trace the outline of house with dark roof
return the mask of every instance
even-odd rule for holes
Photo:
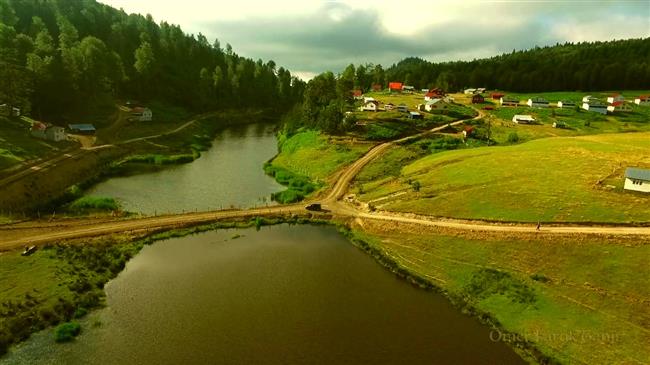
[[[607,114],[607,105],[592,97],[589,97],[586,102],[584,102],[585,98],[583,98],[583,103],[582,108],[587,111],[594,112],[602,114]]]
[[[485,98],[480,94],[474,94],[472,97],[472,104],[481,104],[485,102]]]
[[[520,101],[518,98],[506,95],[500,98],[500,102],[501,106],[518,106]]]
[[[625,100],[625,98],[620,94],[612,94],[607,97],[607,102],[610,104],[612,104],[616,102],[624,102]]]
[[[618,112],[631,112],[632,108],[629,104],[624,101],[616,101],[612,103],[610,103],[607,107],[607,111],[611,113]]]
[[[91,124],[70,124],[69,123],[68,128],[73,134],[79,134],[94,135],[96,131],[96,128]]]
[[[625,180],[624,189],[627,190],[637,191],[646,193],[650,193],[650,169],[635,168],[631,167],[626,169],[625,174]]]
[[[408,113],[408,109],[407,105],[402,103],[403,104],[398,105],[397,108],[397,109],[399,112]]]
[[[557,107],[560,108],[575,108],[576,104],[574,101],[568,100],[562,100],[557,102]]]
[[[541,108],[545,108],[549,107],[549,103],[545,98],[539,97],[536,97],[528,99],[527,104],[530,107]]]

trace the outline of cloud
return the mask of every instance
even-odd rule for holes
[[[241,0],[225,6],[220,5],[211,12],[208,8],[211,3],[199,0],[186,0],[183,5],[172,2],[161,7],[152,3],[150,8],[173,17],[165,20],[180,23],[187,31],[204,34],[210,38],[219,38],[222,44],[231,43],[236,53],[253,58],[271,59],[297,73],[307,76],[327,70],[338,72],[350,63],[380,63],[386,67],[406,57],[416,56],[435,61],[464,60],[491,56],[517,49],[524,49],[557,43],[646,37],[650,36],[650,1],[527,1],[523,2],[503,1],[476,1],[436,2],[417,0],[352,0],[335,2],[313,1],[294,2],[287,0],[261,3]],[[173,12],[178,7],[200,9],[193,18],[191,13]],[[134,2],[141,8],[150,0]],[[105,0],[109,3],[124,2],[124,0]]]

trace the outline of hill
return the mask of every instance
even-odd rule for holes
[[[545,138],[511,146],[497,147],[483,147],[435,153],[416,160],[409,160],[407,148],[403,146],[396,147],[385,156],[370,164],[358,178],[356,191],[363,201],[370,202],[382,209],[458,218],[511,221],[602,222],[637,222],[650,220],[649,197],[622,190],[624,169],[629,166],[650,167],[647,151],[650,147],[650,133],[591,135],[590,136]]]

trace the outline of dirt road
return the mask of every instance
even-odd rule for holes
[[[242,210],[227,210],[119,220],[105,220],[93,222],[81,221],[72,224],[40,223],[32,225],[26,224],[0,226],[0,251],[15,249],[27,245],[40,245],[59,240],[96,236],[121,232],[166,229],[230,219],[269,216],[311,214],[304,208],[307,203]],[[411,136],[397,141],[383,143],[373,148],[358,160],[340,172],[337,181],[321,202],[331,215],[343,218],[355,218],[410,223],[463,230],[476,231],[531,233],[537,232],[536,224],[503,224],[454,220],[412,215],[408,216],[385,212],[366,213],[341,201],[351,182],[363,167],[379,156],[388,148],[394,144],[429,133],[439,131],[447,127],[446,125],[415,136]],[[650,227],[613,226],[553,225],[541,228],[544,233],[559,234],[580,234],[650,236]],[[464,119],[450,124],[455,125],[463,123]],[[482,117],[481,113],[473,119]]]

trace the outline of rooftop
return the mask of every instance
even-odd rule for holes
[[[646,181],[650,181],[650,169],[646,169],[636,168],[631,167],[626,169],[625,176],[627,178],[642,180]]]

